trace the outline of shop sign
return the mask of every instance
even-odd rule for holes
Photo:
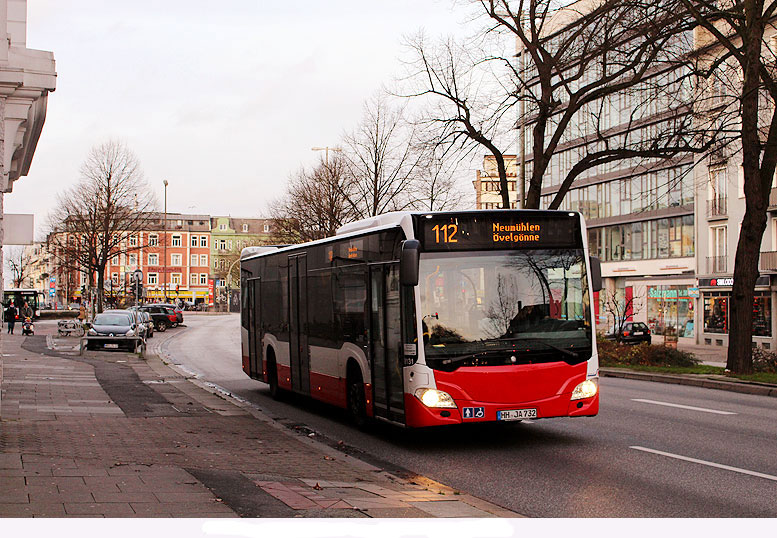
[[[718,278],[704,279],[706,278],[699,279],[699,287],[732,287],[734,282],[733,277],[721,277],[723,278]],[[769,276],[759,276],[756,282],[755,286],[767,286],[770,284],[769,280]]]
[[[688,295],[691,298],[699,298],[700,295],[698,287],[689,287],[688,289],[687,287]]]

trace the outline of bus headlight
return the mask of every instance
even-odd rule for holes
[[[426,406],[432,408],[456,408],[455,402],[449,394],[445,392],[430,388],[420,388],[415,391],[415,396]]]
[[[597,394],[598,390],[598,378],[591,378],[577,385],[572,393],[571,400],[585,399],[593,397]]]

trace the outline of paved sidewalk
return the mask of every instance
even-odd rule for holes
[[[0,366],[0,517],[517,517],[512,512],[420,477],[413,480],[401,479],[283,427],[255,410],[209,391],[206,386],[179,373],[150,354],[145,360],[121,352],[87,352],[79,358],[76,338],[65,339],[39,334],[32,337],[2,335]]]

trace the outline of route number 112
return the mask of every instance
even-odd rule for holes
[[[459,241],[455,237],[457,233],[458,229],[457,224],[448,224],[446,225],[435,225],[432,229],[435,233],[436,243],[455,243]]]

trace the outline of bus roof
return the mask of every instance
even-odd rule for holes
[[[38,292],[41,290],[37,290],[33,288],[6,288],[5,287],[4,292]]]

